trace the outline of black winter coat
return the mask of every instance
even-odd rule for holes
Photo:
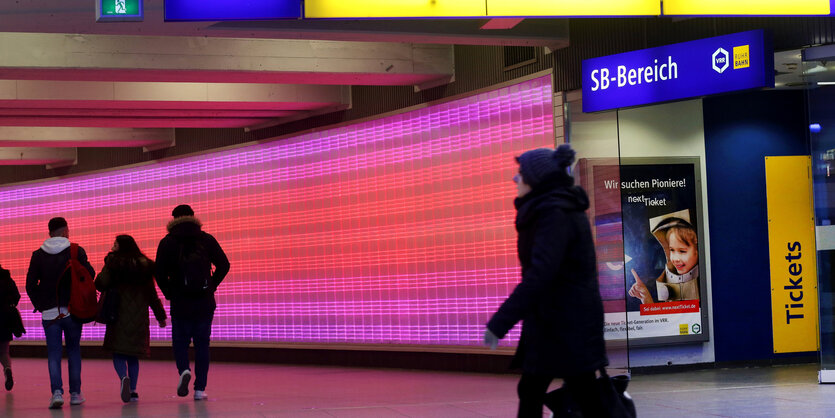
[[[214,293],[231,268],[229,260],[217,241],[213,236],[203,231],[201,222],[195,217],[186,216],[173,219],[167,226],[168,233],[160,242],[157,250],[156,261],[156,275],[157,283],[167,299],[171,301],[171,318],[200,319],[211,318],[216,307]],[[179,265],[182,242],[188,240],[199,240],[208,253],[209,259],[214,268],[210,281],[210,291],[201,295],[188,295],[180,291],[178,284],[182,282],[182,276]]]
[[[117,353],[131,356],[146,357],[150,355],[150,338],[148,309],[151,308],[157,321],[165,320],[166,316],[163,306],[157,294],[153,276],[154,272],[153,262],[145,257],[129,257],[117,254],[109,254],[105,261],[105,266],[95,280],[96,288],[102,292],[115,290],[118,292],[119,304],[117,317],[115,323],[107,324],[103,345],[104,349]]]
[[[60,306],[68,306],[70,295],[70,272],[66,269],[70,256],[70,247],[68,247],[56,254],[49,254],[41,248],[33,252],[27,273],[26,284],[26,291],[36,311],[42,312],[46,310]],[[95,277],[95,270],[89,262],[85,250],[79,245],[78,252],[78,260],[90,273],[91,277]],[[58,288],[60,281],[60,290]]]
[[[17,306],[21,297],[16,284],[11,277],[9,271],[0,267],[0,342],[5,341],[12,341],[13,335],[10,326],[10,318],[11,310]]]
[[[585,211],[589,206],[587,196],[581,187],[573,186],[573,178],[562,173],[545,181],[532,191],[515,201],[517,210],[518,254],[522,269],[522,279],[486,326],[501,339],[518,321],[523,321],[522,333],[512,366],[519,367],[527,373],[557,377],[565,377],[593,371],[607,365],[604,337],[604,312],[598,284],[595,251],[589,223]]]

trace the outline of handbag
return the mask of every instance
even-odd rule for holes
[[[618,375],[610,377],[604,369],[600,369],[600,375],[596,381],[601,401],[603,406],[608,413],[608,416],[614,418],[635,418],[637,414],[634,402],[626,390],[631,377],[627,375]]]
[[[15,338],[19,338],[26,333],[25,327],[24,327],[21,314],[16,306],[10,306],[8,310],[8,324],[11,331]]]
[[[98,309],[95,321],[104,324],[111,324],[115,323],[118,317],[118,313],[120,301],[119,291],[114,288],[102,292],[97,303],[98,305]]]
[[[626,390],[631,377],[627,375],[618,375],[610,377],[603,368],[600,368],[600,376],[596,378],[594,387],[602,410],[602,417],[617,418],[636,418],[637,414],[634,402]],[[583,416],[578,405],[564,386],[551,392],[546,395],[545,405],[554,413],[554,417],[571,418],[582,418]]]

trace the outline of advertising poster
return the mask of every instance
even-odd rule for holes
[[[697,180],[698,166],[695,161],[690,163],[641,163],[622,165],[620,169],[620,185],[609,182],[603,187],[620,187],[624,243],[624,266],[627,318],[630,340],[657,337],[696,337],[687,340],[706,339],[702,300],[704,299],[706,279],[700,256],[703,252],[701,227],[702,215]]]
[[[620,164],[610,159],[589,160],[581,165],[582,185],[591,189],[592,211],[602,294],[606,311],[606,339],[611,340],[629,339],[630,344],[645,345],[708,340],[707,313],[703,301],[706,297],[706,272],[702,265],[703,243],[701,195],[698,158],[681,158],[624,158]]]

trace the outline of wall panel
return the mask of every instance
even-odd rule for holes
[[[23,289],[30,254],[47,238],[46,223],[51,216],[64,216],[69,220],[71,239],[85,247],[97,271],[116,234],[131,233],[147,255],[153,258],[173,206],[187,202],[228,253],[233,269],[220,288],[212,338],[217,341],[279,343],[286,342],[405,344],[456,346],[479,346],[486,320],[519,281],[519,267],[516,259],[512,177],[517,168],[514,157],[525,150],[554,144],[551,76],[547,75],[484,93],[360,123],[222,151],[79,176],[0,188],[0,261]],[[28,331],[24,340],[43,339],[43,331],[26,296],[20,304]],[[105,326],[85,326],[83,340],[100,340]],[[151,326],[152,340],[167,340],[170,331]],[[502,344],[513,345],[518,338],[517,329]]]

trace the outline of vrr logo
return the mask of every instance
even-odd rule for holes
[[[722,48],[718,48],[712,55],[712,68],[717,72],[721,74],[728,68],[729,64],[729,53]]]

